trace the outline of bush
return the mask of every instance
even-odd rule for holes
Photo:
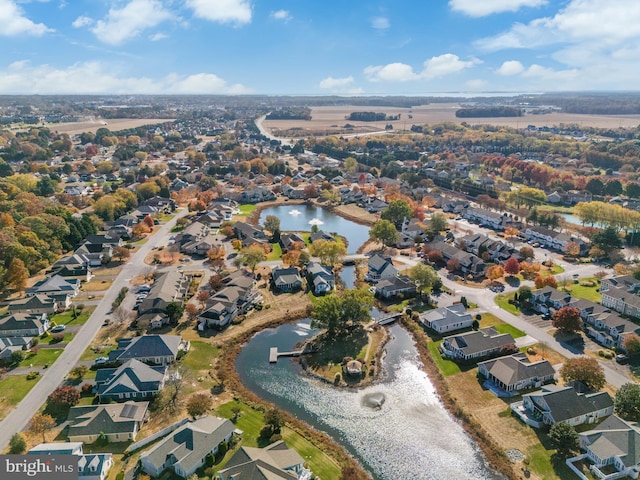
[[[340,373],[336,373],[336,375],[334,379],[334,385],[338,385],[340,383],[341,379],[341,375]]]
[[[23,454],[26,450],[26,442],[23,437],[19,433],[15,433],[10,440],[10,445],[9,454]]]
[[[36,378],[40,375],[39,371],[31,371],[33,372],[29,372],[26,377],[27,380],[32,380]]]

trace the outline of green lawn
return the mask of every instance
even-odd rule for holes
[[[280,260],[282,257],[282,248],[280,244],[278,243],[274,243],[272,244],[268,244],[271,246],[272,250],[269,255],[268,254],[267,260],[271,261],[276,260]]]
[[[25,375],[9,375],[0,381],[0,418],[3,418],[9,412],[11,408],[19,403],[40,379],[40,375],[32,380],[27,380]]]
[[[182,363],[193,371],[197,371],[210,369],[214,360],[217,356],[219,352],[219,348],[207,343],[198,341],[191,341],[191,347],[189,351],[181,360]]]
[[[54,336],[59,334],[50,334],[45,338],[40,340],[41,345],[42,344],[50,344],[63,343],[67,343],[72,340],[73,334],[71,333],[64,333],[64,337],[62,341],[60,342],[55,342],[54,340]]]
[[[504,310],[515,315],[519,315],[520,312],[516,306],[509,303],[508,300],[513,299],[513,292],[508,294],[499,294],[495,296],[494,300],[497,305]]]
[[[524,332],[516,328],[511,325],[504,322],[500,319],[494,315],[490,313],[483,313],[482,318],[480,322],[480,327],[483,328],[491,326],[495,327],[499,333],[507,333],[511,334],[514,339],[525,336]]]
[[[57,314],[51,317],[52,324],[59,325],[63,324],[68,326],[77,325],[83,325],[87,321],[91,314],[95,310],[95,306],[85,306],[81,312],[77,310],[77,316],[74,320],[72,310],[59,314]]]
[[[20,364],[21,367],[29,367],[30,365],[37,366],[52,365],[62,352],[64,350],[61,348],[40,348],[37,353],[28,352],[27,357]]]
[[[250,214],[256,209],[257,205],[255,204],[241,204],[243,205],[239,205],[238,209],[239,209],[241,213],[239,214],[242,216],[246,216]]]
[[[99,357],[104,356],[108,356],[109,352],[115,349],[116,347],[115,345],[111,345],[107,348],[105,348],[100,351],[93,351],[92,347],[88,347],[83,353],[80,358],[80,360],[94,360]]]
[[[572,478],[576,478],[574,473],[568,468],[564,462],[557,462],[555,466],[552,461],[551,457],[555,450],[547,450],[542,444],[538,444],[531,447],[526,453],[529,460],[529,469],[533,472],[537,473],[539,477],[550,480]]]
[[[595,302],[601,302],[601,295],[599,291],[598,292],[600,286],[595,277],[585,278],[579,279],[579,284],[570,283],[566,286],[566,290],[571,293],[572,297],[586,299]],[[593,282],[594,286],[584,286],[580,284],[587,282]]]
[[[435,342],[430,340],[427,345],[432,357],[440,370],[444,376],[454,375],[461,372],[459,365],[452,361],[444,359],[440,353],[437,347],[443,342],[440,340]]]

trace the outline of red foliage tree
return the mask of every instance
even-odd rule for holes
[[[552,318],[553,326],[564,332],[577,332],[581,330],[582,326],[582,321],[579,310],[574,307],[567,306],[561,308],[555,312]]]
[[[447,261],[446,267],[449,272],[453,272],[459,270],[460,266],[460,264],[459,260],[455,258],[452,258]]]
[[[506,261],[504,265],[504,272],[510,275],[516,275],[519,273],[520,269],[520,265],[517,259],[513,257]]]
[[[47,406],[46,410],[53,415],[57,416],[66,414],[71,407],[77,405],[80,399],[80,392],[73,386],[68,385],[59,387],[50,394],[47,400]]]
[[[444,257],[443,259],[443,255],[440,251],[434,250],[432,250],[427,253],[427,257],[428,261],[434,264],[442,264]]]

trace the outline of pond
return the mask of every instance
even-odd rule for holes
[[[262,211],[259,218],[260,225],[263,225],[267,215],[276,215],[280,220],[280,227],[281,231],[310,231],[313,224],[318,225],[318,228],[328,233],[336,233],[346,238],[348,243],[347,248],[347,253],[352,254],[369,239],[369,227],[352,222],[320,207],[303,205],[279,205],[281,206],[271,207]]]
[[[303,374],[296,360],[281,358],[277,364],[268,364],[269,348],[275,346],[282,351],[287,351],[316,333],[305,320],[260,332],[245,346],[236,361],[236,368],[245,385],[253,392],[319,429],[326,432],[353,454],[376,479],[495,479],[499,477],[486,466],[479,450],[456,421],[444,409],[427,375],[422,371],[415,347],[409,334],[398,325],[390,327],[391,339],[387,345],[384,363],[385,374],[377,384],[361,389],[338,389]]]
[[[572,214],[566,213],[557,213],[555,214],[562,218],[568,223],[569,223],[581,226],[582,224],[581,220],[576,216]]]

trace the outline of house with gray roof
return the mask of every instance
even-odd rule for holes
[[[623,288],[632,293],[637,292],[640,288],[640,280],[636,279],[632,273],[627,275],[623,275],[601,280],[600,287],[601,291],[604,292],[610,289],[615,288]]]
[[[113,466],[112,453],[84,454],[81,442],[63,442],[61,443],[42,443],[34,447],[27,452],[28,454],[45,455],[74,455],[78,456],[78,465],[77,478],[83,480],[106,480],[110,469]]]
[[[68,435],[69,441],[90,444],[103,437],[109,442],[121,442],[135,440],[136,436],[147,416],[148,402],[125,402],[100,405],[75,406],[70,408],[67,420],[69,422]]]
[[[277,267],[272,269],[272,284],[275,289],[282,292],[293,292],[302,289],[302,280],[299,271],[296,267],[291,267],[285,268]]]
[[[410,278],[404,275],[398,275],[393,277],[384,278],[377,282],[375,289],[375,295],[387,299],[402,295],[406,297],[413,296],[417,293],[416,286]]]
[[[544,425],[553,425],[557,423],[566,423],[572,426],[595,423],[612,414],[614,410],[613,400],[607,392],[579,393],[571,386],[561,387],[553,385],[548,385],[536,392],[523,395],[521,402],[512,403],[510,408],[522,421],[536,428],[540,428]]]
[[[257,304],[262,301],[262,297],[255,287],[256,283],[254,278],[245,274],[243,271],[236,271],[225,278],[225,282],[226,286],[207,300],[206,305],[203,312],[198,316],[199,324],[198,328],[202,330],[206,327],[223,328],[230,324],[237,316],[250,310]]]
[[[58,303],[55,298],[44,294],[35,294],[37,295],[28,296],[21,299],[11,301],[8,307],[8,313],[24,313],[43,314],[41,313],[52,314],[58,311]]]
[[[376,253],[370,257],[368,261],[368,270],[365,276],[365,281],[374,283],[384,278],[388,278],[395,277],[398,273],[397,269],[393,266],[391,258]]]
[[[183,272],[173,270],[161,273],[157,276],[148,296],[141,303],[138,310],[139,315],[150,313],[157,313],[166,314],[166,308],[169,303],[182,301],[185,292],[188,287],[191,276],[182,274]]]
[[[615,415],[612,415],[593,429],[579,434],[580,444],[585,452],[586,458],[592,462],[590,469],[594,475],[600,478],[608,478],[603,470],[613,468],[618,472],[616,478],[625,477],[638,478],[640,471],[640,428],[637,423],[623,420]]]
[[[519,392],[531,388],[538,388],[545,384],[554,381],[555,370],[547,360],[542,360],[535,362],[531,362],[526,354],[520,352],[511,355],[496,358],[478,363],[478,373],[498,389],[498,392],[505,394],[499,396],[506,396],[515,395]]]
[[[640,318],[640,296],[630,292],[624,287],[616,287],[601,292],[602,296],[602,305],[608,308],[610,308],[624,315],[636,318]]]
[[[6,361],[10,359],[13,351],[24,350],[32,347],[33,337],[0,337],[0,361]]]
[[[123,363],[131,359],[135,359],[144,363],[160,365],[169,365],[175,361],[180,351],[188,352],[189,346],[189,342],[183,342],[181,336],[177,335],[143,335],[138,337],[128,338],[122,338],[118,340],[118,348],[109,353],[109,361]]]
[[[58,275],[54,275],[38,282],[26,290],[27,295],[46,294],[54,294],[65,293],[74,298],[79,293],[80,283],[79,279],[69,278],[65,278]]]
[[[509,333],[501,334],[493,327],[488,327],[482,329],[450,336],[444,338],[440,348],[443,354],[451,358],[468,361],[492,356],[502,353],[508,353],[511,348],[515,348],[515,341]]]
[[[532,290],[531,304],[536,312],[543,314],[547,314],[552,312],[552,310],[558,310],[563,307],[567,306],[571,303],[572,299],[571,295],[550,286],[542,287],[544,288]]]
[[[429,244],[428,245],[431,251],[439,251],[447,262],[453,259],[457,260],[461,272],[466,275],[470,275],[475,278],[480,278],[484,277],[487,266],[481,258],[471,253],[461,250],[455,246],[442,241],[436,241]]]
[[[162,390],[167,377],[167,366],[149,366],[135,359],[131,359],[126,362],[117,368],[113,368],[99,369],[96,374],[96,383],[98,396],[101,402],[112,400],[116,401],[133,399],[134,400],[140,400],[149,399]]]
[[[255,243],[262,244],[268,242],[268,236],[261,230],[247,223],[243,222],[236,222],[233,227],[234,233],[237,239],[241,240],[243,247],[248,247]]]
[[[224,469],[218,472],[221,480],[249,479],[254,480],[306,480],[311,478],[311,472],[304,468],[304,459],[295,451],[291,449],[282,441],[278,441],[264,448],[242,447],[227,461]]]
[[[306,267],[307,280],[310,287],[314,294],[318,295],[330,293],[335,287],[335,278],[332,267],[320,264],[319,262],[309,262]]]
[[[285,253],[294,248],[296,244],[301,244],[304,248],[305,244],[306,246],[304,238],[297,233],[294,232],[290,233],[285,233],[281,234],[280,239],[280,244],[282,249]]]
[[[49,329],[49,319],[46,313],[37,314],[21,313],[14,313],[0,318],[0,337],[32,337],[41,335]]]
[[[473,321],[473,317],[467,312],[465,306],[461,303],[449,306],[427,311],[420,313],[419,320],[423,325],[441,334],[472,327]]]
[[[168,469],[181,478],[186,478],[192,474],[205,463],[206,456],[210,453],[214,455],[218,452],[219,445],[223,442],[229,443],[235,430],[235,425],[228,420],[211,416],[204,416],[196,420],[189,422],[172,432],[166,437],[149,450],[143,452],[140,457],[141,470],[154,477],[159,476]]]

